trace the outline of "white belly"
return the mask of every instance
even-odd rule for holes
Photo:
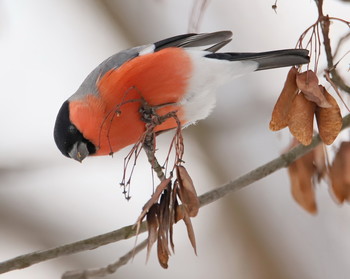
[[[216,94],[215,92],[220,85],[231,80],[236,77],[255,71],[258,67],[258,63],[253,61],[233,61],[221,60],[203,57],[209,52],[190,50],[186,50],[191,57],[193,69],[193,74],[190,79],[187,91],[181,102],[184,108],[185,118],[188,122],[185,126],[193,124],[197,121],[205,118],[210,114],[214,107],[216,102]]]

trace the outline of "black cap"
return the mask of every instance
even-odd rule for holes
[[[69,154],[74,144],[78,142],[82,142],[86,143],[88,150],[90,155],[96,153],[96,147],[90,141],[85,138],[81,132],[77,129],[75,125],[71,123],[69,115],[69,102],[68,100],[63,103],[60,109],[57,116],[54,129],[54,139],[58,148],[64,156],[70,157]]]

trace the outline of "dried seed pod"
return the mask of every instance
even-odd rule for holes
[[[320,180],[326,176],[327,174],[326,156],[325,151],[324,144],[321,143],[314,148],[312,152],[313,152],[314,160],[313,158],[315,168],[316,170],[317,181],[320,182]]]
[[[296,78],[298,71],[296,67],[292,67],[288,73],[284,86],[280,95],[274,107],[272,114],[271,120],[269,126],[270,130],[275,131],[285,128],[288,124],[288,113],[291,107],[293,101],[296,96],[298,89],[296,82]]]
[[[316,104],[307,100],[304,96],[304,94],[300,93],[295,97],[289,112],[288,117],[288,125],[289,129],[292,134],[298,141],[304,145],[308,145],[311,143],[313,134],[313,119],[316,107]]]
[[[179,197],[182,203],[186,208],[188,212],[189,217],[195,217],[198,213],[200,204],[196,192],[193,182],[186,169],[182,166],[177,166],[176,168],[177,172],[177,176],[179,184],[179,188],[178,193],[179,193]]]
[[[146,262],[147,262],[149,258],[151,249],[153,245],[157,240],[158,231],[159,223],[157,218],[157,214],[159,214],[159,204],[154,204],[149,210],[149,212],[147,214],[147,218],[148,238],[147,251]]]
[[[165,188],[167,188],[171,182],[171,178],[166,178],[168,179],[163,180],[157,187],[154,193],[151,198],[147,201],[145,205],[143,206],[142,211],[138,218],[136,223],[138,229],[143,219],[146,215],[148,211],[153,205],[153,204],[157,203],[157,202],[159,198],[162,194]]]
[[[196,242],[195,235],[191,221],[190,217],[187,215],[185,215],[183,219],[186,226],[187,231],[190,242],[193,248],[196,255],[197,255]]]
[[[334,98],[326,91],[324,87],[320,85],[320,89],[323,93],[328,102],[332,106],[329,108],[316,107],[316,118],[320,136],[323,142],[328,145],[333,143],[336,138],[341,130],[342,126],[342,119],[339,106]]]
[[[335,196],[340,203],[343,203],[345,199],[350,200],[350,142],[342,142],[340,147],[330,168],[330,175],[332,190]]]
[[[317,212],[317,207],[316,205],[314,187],[312,182],[312,178],[315,171],[315,168],[313,164],[313,152],[310,152],[300,158],[288,166],[288,171],[291,183],[291,188],[292,194],[296,202],[304,208],[307,212],[314,214]]]
[[[331,107],[320,88],[319,89],[318,79],[316,75],[313,71],[309,70],[308,71],[298,74],[297,73],[296,82],[298,87],[304,94],[307,100],[308,100],[315,103],[320,107],[327,108]]]
[[[168,267],[169,253],[168,249],[167,244],[158,233],[157,250],[158,260],[161,266],[165,269],[169,268]]]

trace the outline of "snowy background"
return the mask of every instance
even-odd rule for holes
[[[121,180],[123,159],[129,150],[124,150],[112,157],[90,158],[79,164],[62,156],[55,146],[52,134],[55,117],[63,101],[73,93],[91,70],[107,57],[127,47],[153,42],[171,36],[187,32],[194,0],[107,0],[103,1],[81,0],[2,0],[0,4],[0,205],[0,261],[41,249],[46,249],[114,230],[134,222],[152,191],[149,166],[144,156],[140,161],[133,178],[130,202],[124,199],[118,184]],[[197,240],[198,256],[194,255],[182,223],[175,227],[176,254],[170,258],[168,271],[158,265],[154,248],[149,264],[145,265],[145,251],[141,252],[133,261],[108,278],[214,278],[272,279],[276,278],[345,279],[350,275],[350,208],[347,204],[341,207],[333,203],[325,184],[317,188],[318,215],[312,216],[302,210],[292,199],[286,170],[282,170],[246,188],[202,209],[193,222]],[[273,105],[282,87],[288,68],[259,72],[233,81],[219,89],[216,109],[208,119],[185,130],[185,162],[200,195],[276,157],[289,141],[287,136],[270,132],[268,126]],[[293,48],[300,34],[317,19],[314,1],[299,0],[278,2],[277,14],[272,10],[273,0],[267,1],[211,0],[197,31],[233,30],[234,40],[224,49],[234,51],[262,51],[283,48]],[[103,266],[113,262],[133,247],[134,243],[132,239],[74,255],[44,262],[20,271],[14,271],[0,276],[6,279],[37,278],[58,278],[66,270]],[[338,0],[327,0],[324,9],[326,13],[349,20],[350,5]],[[171,134],[159,137],[159,152],[165,152]],[[146,237],[141,234],[139,242]]]

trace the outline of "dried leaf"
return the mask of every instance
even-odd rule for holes
[[[272,113],[272,117],[269,126],[270,130],[275,131],[285,128],[288,124],[288,114],[291,107],[293,101],[296,96],[298,89],[296,82],[296,78],[298,71],[296,67],[292,67],[288,73],[284,86],[280,95],[275,105]]]
[[[157,215],[159,211],[159,206],[158,204],[154,204],[149,210],[149,211],[147,214],[147,218],[148,236],[148,240],[147,251],[146,262],[148,261],[150,254],[151,249],[153,245],[157,240],[158,230],[159,223],[158,222]]]
[[[177,176],[179,184],[179,197],[183,205],[186,206],[187,211],[189,216],[191,217],[195,217],[198,213],[200,205],[199,201],[193,182],[186,169],[182,166],[177,166],[176,168],[177,172]]]
[[[313,165],[313,153],[309,152],[288,166],[288,170],[291,182],[292,190],[292,194],[297,203],[310,213],[315,214],[317,211],[314,188],[313,186],[312,179],[315,169]]]
[[[309,101],[305,98],[303,94],[298,94],[294,99],[288,115],[288,126],[290,131],[295,138],[304,145],[308,145],[311,143],[313,134],[313,120],[314,114],[316,107],[315,103]]]
[[[315,103],[320,107],[326,108],[330,108],[331,106],[323,94],[318,85],[318,79],[316,75],[312,70],[308,70],[308,71],[298,74],[297,73],[296,81],[298,88],[302,91],[306,98],[308,100]]]
[[[330,169],[330,176],[332,188],[334,194],[337,199],[342,204],[346,198],[350,202],[350,142],[342,142],[340,147],[337,153]]]
[[[342,118],[339,107],[335,99],[326,91],[324,87],[320,85],[320,89],[323,93],[328,102],[332,106],[329,108],[316,107],[316,118],[320,136],[323,142],[328,145],[333,143],[336,138],[341,130],[342,126]]]

